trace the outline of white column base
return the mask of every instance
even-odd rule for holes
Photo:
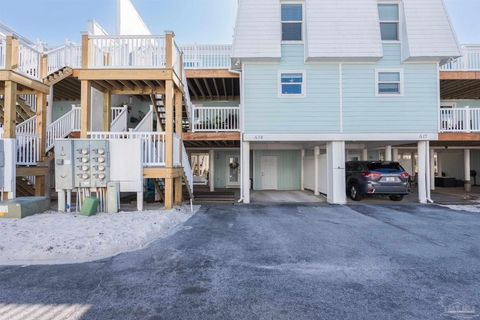
[[[214,172],[215,168],[214,167],[214,163],[215,157],[214,159],[215,154],[214,150],[210,150],[209,153],[209,182],[210,192],[214,192],[215,191],[215,187],[214,178],[215,180]]]
[[[328,203],[333,204],[346,204],[346,198],[345,165],[345,141],[334,141],[327,143],[327,199]]]
[[[241,167],[242,167],[243,183],[243,202],[247,204],[251,203],[250,202],[250,187],[251,189],[250,182],[250,143],[248,142],[243,142],[242,145],[243,149],[242,153],[243,157]]]

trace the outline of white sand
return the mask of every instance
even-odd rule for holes
[[[166,211],[161,210],[138,212],[125,212],[114,214],[102,214],[91,217],[85,217],[80,215],[50,212],[33,216],[20,220],[0,219],[0,265],[25,265],[78,263],[97,260],[113,256],[125,252],[137,250],[143,248],[155,240],[169,235],[178,229],[177,227],[187,221],[193,215],[188,206]],[[194,206],[194,212],[198,211],[199,206]]]

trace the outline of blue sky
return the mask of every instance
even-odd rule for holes
[[[91,19],[97,20],[110,32],[115,32],[116,8],[116,0],[16,0],[8,1],[4,0],[1,5],[0,16],[0,22],[7,25],[21,34],[33,40],[40,39],[46,41],[51,45],[62,44],[66,38],[79,43],[81,31],[86,30],[86,22]],[[132,0],[153,33],[159,34],[166,30],[174,30],[177,36],[177,40],[182,43],[230,43],[232,38],[236,9],[237,0]],[[480,20],[477,16],[480,12],[480,0],[444,0],[461,43],[480,43]],[[19,15],[12,15],[11,12],[19,12]]]

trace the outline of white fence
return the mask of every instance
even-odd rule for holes
[[[5,68],[5,64],[6,48],[6,39],[1,36],[0,37],[0,69],[4,69]]]
[[[192,119],[193,131],[219,132],[232,131],[240,131],[240,107],[201,107],[193,106]]]
[[[35,135],[37,131],[36,130],[36,120],[37,118],[38,117],[34,116],[21,123],[16,126],[16,134],[19,135]]]
[[[111,128],[111,132],[123,132],[127,131],[128,121],[128,106],[124,105],[126,106],[120,107],[116,107],[112,108],[112,117]]]
[[[446,109],[440,109],[440,132],[480,132],[480,108],[450,108]]]
[[[16,138],[17,152],[17,165],[30,166],[36,165],[39,160],[39,146],[40,140],[37,135],[25,134],[17,134]]]
[[[38,80],[41,78],[40,72],[40,68],[41,52],[32,46],[20,40],[19,41],[19,46],[18,67],[17,71],[22,74],[31,78]]]
[[[181,48],[184,53],[184,67],[187,69],[230,69],[231,63],[231,57],[232,45],[182,45]]]
[[[73,132],[78,131],[80,126],[80,108],[74,106],[71,111],[70,111],[52,123],[48,126],[47,131],[46,152],[50,151],[54,146],[57,139],[62,139],[66,137]]]
[[[131,131],[134,132],[152,132],[153,130],[153,119],[154,119],[153,115],[154,111],[153,110],[153,106],[150,106],[150,110],[149,111],[143,118],[137,126]]]
[[[90,68],[165,68],[165,36],[89,36],[91,45]]]
[[[47,52],[48,58],[48,74],[52,73],[65,67],[77,68],[81,67],[81,46],[73,43],[68,43],[64,45]]]
[[[469,45],[471,46],[466,45],[461,48],[462,57],[451,61],[444,65],[440,68],[444,71],[480,71],[480,45]]]

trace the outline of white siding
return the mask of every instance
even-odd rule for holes
[[[426,60],[434,58],[441,59],[446,59],[450,57],[460,56],[457,40],[444,5],[442,0],[404,0],[404,6],[405,26],[407,38],[405,42],[404,59],[418,61],[423,59]]]
[[[280,0],[239,0],[233,48],[233,58],[281,58],[281,33]]]
[[[378,15],[377,0],[325,0],[321,1],[315,0],[306,0],[307,49],[307,59],[311,60],[332,59],[339,58],[343,60],[353,59],[357,60],[375,60],[381,58],[383,54]]]

